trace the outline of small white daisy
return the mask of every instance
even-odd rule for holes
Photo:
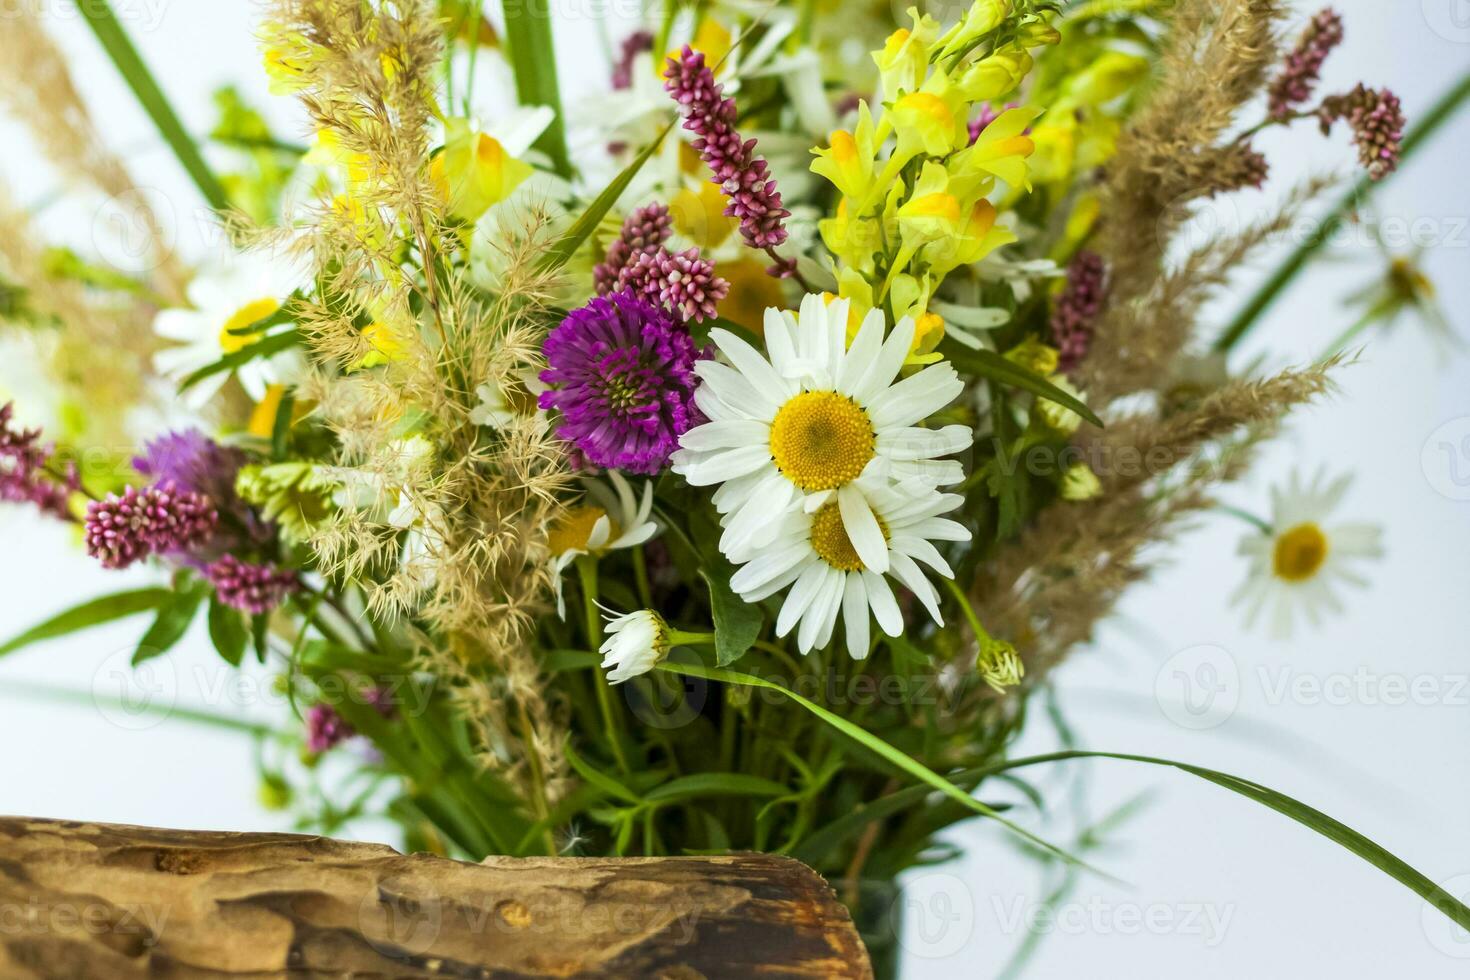
[[[669,629],[662,617],[650,610],[641,610],[609,619],[606,629],[606,638],[598,650],[605,656],[601,666],[608,671],[608,681],[615,685],[649,672],[666,657],[670,647]]]
[[[913,478],[891,487],[881,479],[867,476],[852,485],[875,515],[884,560],[881,572],[862,557],[846,527],[839,500],[826,502],[812,514],[801,508],[792,508],[776,522],[781,545],[747,549],[731,554],[732,561],[743,566],[731,578],[731,587],[748,602],[758,602],[790,586],[777,620],[776,633],[784,637],[800,624],[796,641],[803,654],[830,643],[839,611],[844,619],[847,649],[856,660],[867,657],[869,646],[869,609],[886,635],[899,636],[905,624],[884,571],[910,590],[939,625],[943,625],[938,593],[920,565],[951,579],[954,573],[932,542],[937,541],[968,541],[972,535],[963,525],[942,517],[963,503],[960,495],[939,493],[931,483]]]
[[[562,575],[575,559],[584,555],[598,555],[611,551],[640,546],[655,537],[661,528],[650,516],[654,498],[652,481],[646,481],[641,499],[637,499],[627,480],[618,471],[611,470],[606,473],[612,488],[597,480],[586,480],[588,498],[568,510],[549,531],[549,543],[553,556],[552,566],[553,586],[559,616],[565,618],[565,604],[561,583]]]
[[[197,274],[186,288],[191,308],[162,309],[153,320],[156,334],[179,345],[162,349],[153,356],[157,371],[178,382],[196,371],[246,347],[260,338],[256,335],[235,332],[276,314],[307,278],[299,263],[257,253],[233,253],[217,267]],[[300,358],[293,351],[252,361],[235,372],[246,391],[257,403],[265,397],[268,386],[283,380]],[[198,382],[183,397],[195,409],[209,402],[228,378],[228,373],[220,372]]]
[[[1346,475],[1328,483],[1321,472],[1305,487],[1294,472],[1286,487],[1272,489],[1272,517],[1270,530],[1243,538],[1238,551],[1250,559],[1249,576],[1232,598],[1232,604],[1245,605],[1247,626],[1253,626],[1264,610],[1269,615],[1271,633],[1282,638],[1289,637],[1299,610],[1315,626],[1321,622],[1323,611],[1340,612],[1343,607],[1333,587],[1338,582],[1361,587],[1368,582],[1347,566],[1354,561],[1381,557],[1381,528],[1364,522],[1323,526],[1350,486],[1351,477]]]
[[[964,389],[954,367],[942,361],[896,382],[913,342],[915,327],[910,317],[900,320],[885,340],[883,312],[871,311],[848,346],[848,301],[839,299],[827,306],[819,295],[805,297],[798,320],[786,312],[767,309],[764,332],[768,358],[730,332],[716,328],[709,335],[731,364],[702,359],[694,368],[702,381],[695,402],[710,421],[683,434],[672,468],[694,486],[722,484],[712,497],[726,527],[719,547],[728,555],[775,542],[779,523],[773,517],[799,502],[810,512],[836,501],[846,531],[867,566],[879,573],[889,570],[878,519],[854,483],[864,474],[894,481],[918,478],[936,487],[961,482],[964,473],[958,461],[940,459],[972,445],[973,433],[964,424],[929,430],[917,424],[953,401]]]

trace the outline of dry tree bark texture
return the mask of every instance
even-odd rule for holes
[[[844,908],[821,878],[795,860],[759,854],[637,859],[490,859],[481,866],[428,855],[404,856],[390,847],[289,834],[195,832],[23,818],[0,818],[0,978],[47,978],[464,978],[843,978],[872,979],[868,957]]]

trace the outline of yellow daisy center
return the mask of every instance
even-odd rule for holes
[[[587,551],[590,538],[598,520],[607,515],[605,510],[594,505],[581,505],[570,509],[548,532],[548,543],[553,554],[561,554],[571,550]],[[609,518],[610,528],[609,540],[615,539],[620,533],[616,523]]]
[[[281,307],[280,301],[274,298],[261,298],[245,304],[227,319],[221,329],[218,343],[225,354],[235,353],[260,339],[261,334],[257,333],[240,334],[235,332],[267,318],[277,312]]]
[[[1300,582],[1310,579],[1320,570],[1326,559],[1329,548],[1328,538],[1317,524],[1309,522],[1294,526],[1277,537],[1273,557],[1273,569],[1277,577],[1290,582]]]
[[[779,470],[798,487],[807,492],[840,488],[856,478],[875,454],[875,432],[867,413],[849,397],[832,391],[803,392],[787,401],[776,414],[771,427],[770,445],[773,458]]]
[[[863,570],[865,566],[855,549],[848,535],[837,502],[832,502],[825,505],[814,514],[811,527],[811,544],[817,555],[831,567],[844,572],[857,572]],[[879,525],[886,541],[889,533],[886,525],[879,518]]]

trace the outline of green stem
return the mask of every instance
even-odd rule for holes
[[[976,637],[976,642],[982,646],[991,640],[990,634],[985,629],[968,598],[953,579],[941,578],[944,584],[956,599],[964,613]]]
[[[204,160],[143,61],[112,9],[108,0],[94,0],[79,6],[90,28],[161,134],[210,206],[219,212],[229,207],[225,191]]]
[[[597,607],[598,587],[595,558],[583,557],[576,561],[583,597],[588,648],[595,652],[601,647],[602,634],[601,623]],[[594,686],[603,722],[605,735],[616,763],[624,776],[632,772],[624,753],[613,709],[610,684],[602,670],[593,668]]]
[[[1374,181],[1364,175],[1308,237],[1257,291],[1213,345],[1216,351],[1228,352],[1249,332],[1285,289],[1325,245],[1344,221],[1386,181]],[[1417,148],[1425,144],[1454,114],[1470,96],[1470,71],[1454,84],[1412,128],[1401,144],[1400,163],[1406,162]]]
[[[557,75],[554,45],[549,10],[546,6],[522,0],[507,0],[502,5],[505,21],[505,43],[514,72],[514,79],[519,103],[524,106],[544,105],[550,107],[556,115],[534,145],[551,160],[556,173],[565,178],[572,177],[572,168],[567,147]]]
[[[1366,310],[1364,314],[1333,341],[1318,359],[1319,363],[1325,362],[1346,348],[1354,338],[1379,318],[1380,314],[1380,309],[1376,305]]]

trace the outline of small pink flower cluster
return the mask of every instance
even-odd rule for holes
[[[691,143],[711,170],[713,183],[719,184],[728,202],[725,214],[739,219],[741,232],[748,245],[759,250],[769,250],[784,243],[788,236],[783,220],[791,214],[785,208],[764,159],[753,154],[756,140],[743,140],[735,127],[738,112],[734,100],[723,97],[723,89],[705,63],[705,55],[686,45],[678,58],[668,58],[665,87],[678,104],[685,117],[684,128],[697,136]]]
[[[85,523],[85,541],[88,554],[99,559],[104,567],[111,569],[125,568],[153,554],[165,554],[182,551],[201,545],[214,533],[219,517],[208,497],[189,491],[181,491],[170,481],[141,490],[130,487],[120,496],[113,494],[89,505]]]
[[[634,211],[624,223],[619,236],[609,247],[604,262],[594,268],[594,285],[599,296],[616,292],[628,292],[673,312],[682,320],[703,320],[715,317],[718,303],[728,294],[729,283],[716,275],[712,264],[703,258],[696,247],[675,254],[663,246],[672,233],[672,221],[667,206],[654,204]]]
[[[1278,75],[1271,84],[1268,92],[1270,117],[1279,121],[1286,120],[1295,108],[1307,102],[1320,78],[1321,69],[1328,55],[1342,42],[1344,35],[1343,23],[1339,15],[1331,8],[1325,8],[1312,18]]]
[[[206,568],[205,577],[214,585],[219,602],[251,615],[260,615],[275,609],[289,595],[299,591],[301,584],[296,572],[267,564],[253,564],[242,561],[232,555],[226,555]]]

